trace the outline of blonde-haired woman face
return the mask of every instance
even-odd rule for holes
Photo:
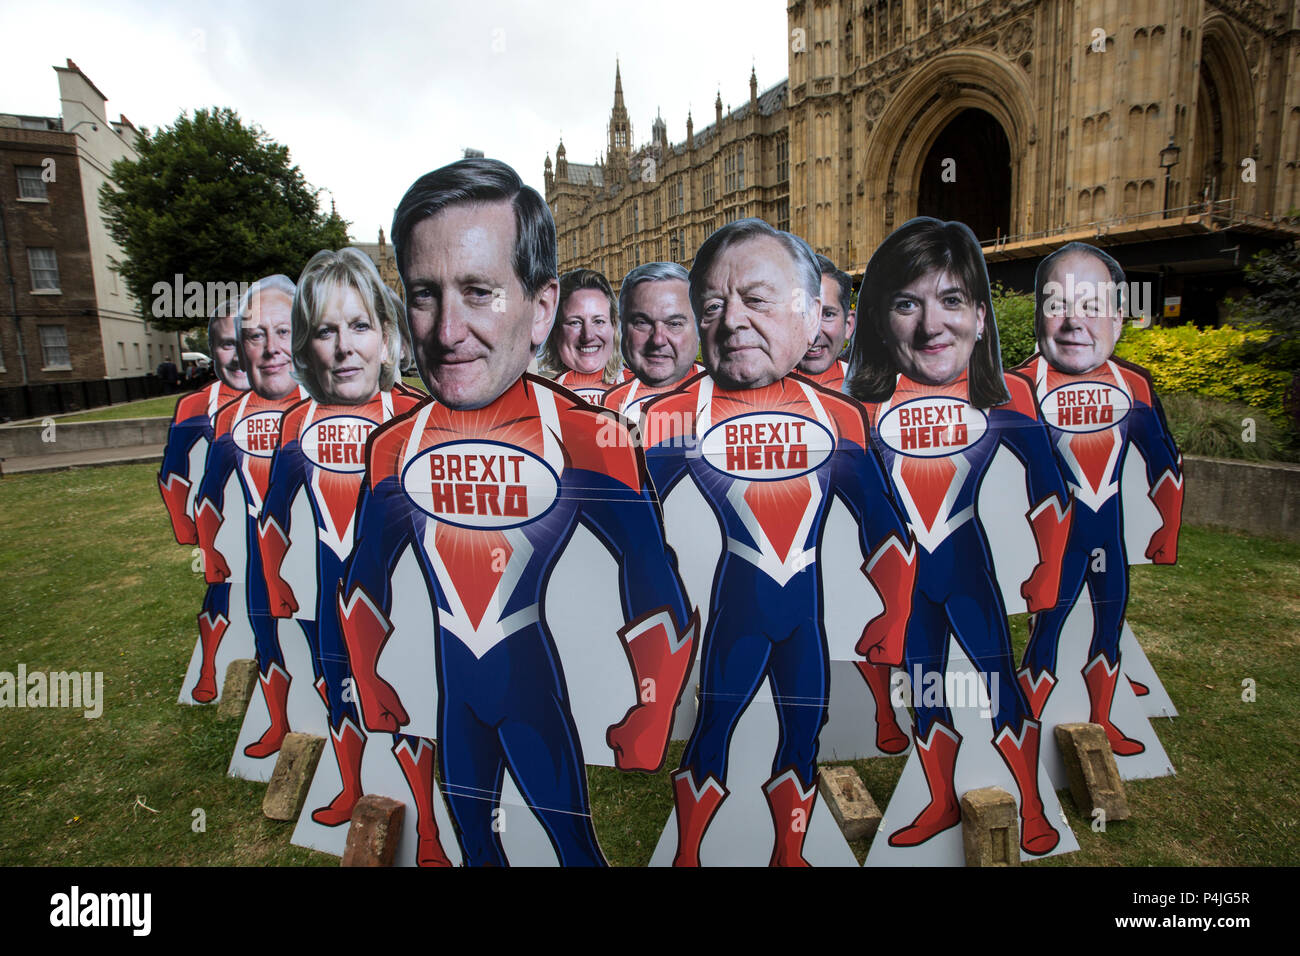
[[[593,374],[603,370],[613,354],[614,334],[609,298],[599,289],[579,289],[571,294],[565,303],[560,321],[562,329],[557,348],[560,359],[568,368],[580,373]]]
[[[378,392],[382,364],[388,343],[384,334],[358,290],[350,284],[338,284],[329,294],[318,321],[311,334],[309,352],[314,373],[326,404],[354,405],[366,402]]]

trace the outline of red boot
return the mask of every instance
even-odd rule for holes
[[[700,867],[699,852],[704,835],[715,813],[729,793],[713,776],[707,777],[702,788],[695,788],[693,771],[684,768],[673,775],[673,785],[678,831],[678,849],[673,862],[673,867]]]
[[[899,726],[890,698],[890,687],[891,669],[888,665],[871,663],[864,661],[856,661],[855,665],[869,687],[876,707],[876,747],[885,754],[899,754],[907,749],[909,737]]]
[[[215,699],[217,695],[215,675],[215,656],[229,624],[228,619],[219,613],[214,619],[209,611],[204,611],[198,618],[200,637],[201,663],[197,682],[191,693],[192,698],[199,703],[206,703]]]
[[[363,793],[361,781],[361,767],[366,737],[351,719],[345,717],[337,732],[331,730],[331,739],[342,782],[342,790],[328,805],[312,812],[312,820],[324,826],[337,826],[350,821],[356,803]]]
[[[911,824],[897,831],[889,837],[889,845],[897,847],[910,847],[924,842],[940,832],[957,825],[961,818],[960,806],[955,792],[954,777],[956,758],[962,737],[954,729],[939,720],[932,724],[927,740],[917,742],[917,752],[930,790],[931,800]]]
[[[993,742],[1011,771],[1020,794],[1021,848],[1032,855],[1042,855],[1055,848],[1059,841],[1059,834],[1046,818],[1038,786],[1040,724],[1033,720],[1024,719],[1019,736],[1012,735],[1010,726],[1004,727]]]
[[[435,787],[434,766],[435,751],[432,742],[424,738],[420,738],[415,752],[407,739],[401,739],[394,748],[393,752],[402,770],[412,794],[418,835],[417,864],[421,867],[451,867],[452,863],[441,846],[433,805]]]
[[[244,754],[251,758],[263,758],[278,752],[289,729],[287,713],[287,701],[290,682],[290,677],[278,664],[272,664],[268,673],[260,677],[264,697],[270,716],[270,726],[258,741],[244,748]]]
[[[1057,680],[1049,670],[1043,670],[1035,681],[1030,675],[1030,669],[1027,667],[1017,673],[1017,678],[1026,701],[1034,720],[1040,720],[1046,704],[1056,684]]]
[[[1090,711],[1089,722],[1100,725],[1105,732],[1113,752],[1120,756],[1129,756],[1144,753],[1145,747],[1141,742],[1128,737],[1110,721],[1110,713],[1118,675],[1118,663],[1110,667],[1103,654],[1099,654],[1084,667],[1083,674],[1090,701]]]
[[[793,769],[787,771],[769,780],[764,787],[775,830],[775,842],[769,866],[794,867],[807,867],[811,865],[802,857],[802,849],[817,793],[817,779],[805,791]]]

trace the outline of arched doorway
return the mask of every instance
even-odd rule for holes
[[[924,159],[918,176],[917,215],[964,222],[982,242],[1009,234],[1011,215],[1011,174],[1009,141],[999,122],[984,110],[969,108],[957,114],[942,130]]]

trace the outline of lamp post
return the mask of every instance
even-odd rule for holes
[[[1169,210],[1169,194],[1171,174],[1171,170],[1177,163],[1181,149],[1171,140],[1168,145],[1160,151],[1160,166],[1165,170],[1164,213],[1167,218]]]

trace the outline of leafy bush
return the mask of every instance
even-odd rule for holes
[[[1202,330],[1190,325],[1174,327],[1142,329],[1126,328],[1115,352],[1117,356],[1144,367],[1150,372],[1157,391],[1161,396],[1184,393],[1247,405],[1264,413],[1281,432],[1289,434],[1288,418],[1283,402],[1290,377],[1283,371],[1244,361],[1239,357],[1243,346],[1267,337],[1268,333],[1261,331],[1245,331],[1229,327]]]
[[[1035,307],[1034,296],[1005,289],[1000,282],[993,285],[992,296],[1003,366],[1004,370],[1014,369],[1036,351],[1036,341],[1034,329],[1034,317]]]
[[[1179,448],[1184,454],[1255,461],[1272,460],[1294,461],[1299,457],[1289,443],[1287,435],[1273,423],[1261,409],[1237,402],[1227,402],[1196,395],[1183,393],[1160,396],[1169,427]]]

